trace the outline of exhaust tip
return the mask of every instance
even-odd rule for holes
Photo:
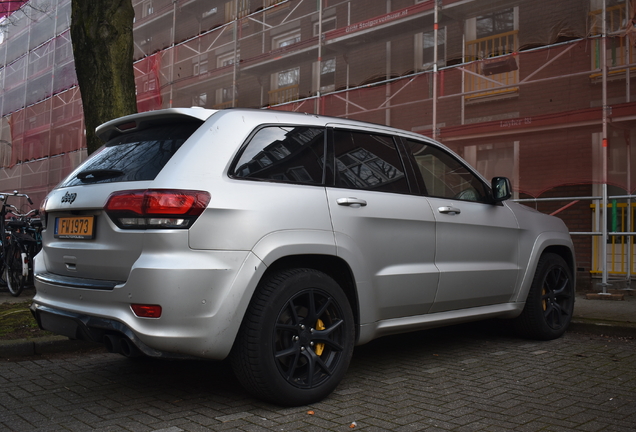
[[[121,337],[116,336],[112,335],[105,335],[103,339],[103,342],[107,350],[112,353],[121,353],[121,346],[120,341]]]
[[[120,353],[125,356],[130,358],[134,357],[138,357],[142,355],[142,354],[138,347],[131,342],[128,338],[122,337],[119,342],[120,344]]]

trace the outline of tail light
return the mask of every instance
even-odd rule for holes
[[[162,307],[159,305],[134,304],[133,304],[131,304],[131,308],[136,316],[144,318],[160,318],[162,313]]]
[[[186,229],[190,227],[207,206],[210,200],[210,194],[205,191],[148,189],[150,190],[135,190],[115,192],[109,196],[104,209],[113,222],[120,228],[125,229]]]

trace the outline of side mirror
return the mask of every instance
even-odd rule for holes
[[[512,192],[511,185],[509,179],[505,177],[494,177],[492,180],[492,189],[493,201],[496,203],[504,201],[512,197]]]

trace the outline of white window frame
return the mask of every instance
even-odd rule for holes
[[[301,41],[301,34],[299,29],[272,37],[272,50],[284,47],[285,46],[292,45]],[[294,42],[286,43],[290,41],[294,39]]]
[[[415,70],[423,70],[432,69],[433,65],[433,59],[425,64],[424,61],[424,35],[429,33],[434,34],[434,30],[418,33],[414,35],[414,39],[415,53],[414,57],[415,63]],[[438,32],[438,59],[437,63],[438,67],[442,67],[446,66],[447,27],[441,27]],[[440,47],[443,47],[443,51],[440,56]]]
[[[477,39],[477,27],[476,29],[477,16],[470,18],[466,19],[465,24],[465,38],[466,42],[473,41]],[[512,7],[513,11],[513,30],[519,30],[519,7],[517,6]],[[506,9],[511,9],[509,8],[503,8]]]
[[[230,51],[230,52],[218,55],[217,58],[217,68],[222,68],[220,67],[228,66],[234,64],[235,61],[239,61],[240,59],[240,51],[236,51],[236,57],[234,51]]]
[[[192,105],[194,106],[198,106],[205,107],[207,104],[207,93],[205,92],[201,92],[203,93],[193,95],[192,100]]]
[[[321,81],[320,92],[321,94],[334,91],[335,89],[335,78],[337,63],[336,57],[332,57],[323,60],[320,64],[320,67],[318,61],[312,63],[312,91],[315,92],[318,90],[318,75],[321,74]],[[324,85],[322,78],[322,76],[333,73],[334,75],[334,81],[332,84]],[[326,72],[324,70],[326,62],[333,62],[333,70]]]
[[[208,55],[209,54],[205,53],[193,58],[192,63],[193,61],[193,75],[196,76],[202,74],[207,73],[208,69]]]
[[[144,1],[142,8],[142,17],[144,18],[154,13],[154,9],[152,0],[146,0],[148,1]]]
[[[233,96],[228,99],[224,98],[224,94],[226,89],[230,89],[229,90],[231,94],[233,91],[233,87],[231,84],[230,86],[217,88],[215,92],[216,94],[216,104],[221,104],[232,101],[236,98],[234,94]]]
[[[299,85],[300,79],[300,67],[294,67],[272,74],[271,83],[271,88],[274,90],[285,87],[293,85]],[[287,84],[283,86],[279,86],[280,79],[280,75],[291,71],[297,71],[296,76],[296,82],[292,84]]]

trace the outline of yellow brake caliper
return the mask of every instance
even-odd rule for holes
[[[546,301],[545,296],[547,292],[545,288],[543,288],[542,291],[542,297],[543,295],[542,304],[543,310],[546,311],[547,309],[547,299]]]
[[[314,353],[315,351],[316,355],[321,356],[324,350],[325,343],[317,343],[315,346]],[[317,330],[323,330],[326,328],[322,320],[318,319],[316,323],[315,328]]]

